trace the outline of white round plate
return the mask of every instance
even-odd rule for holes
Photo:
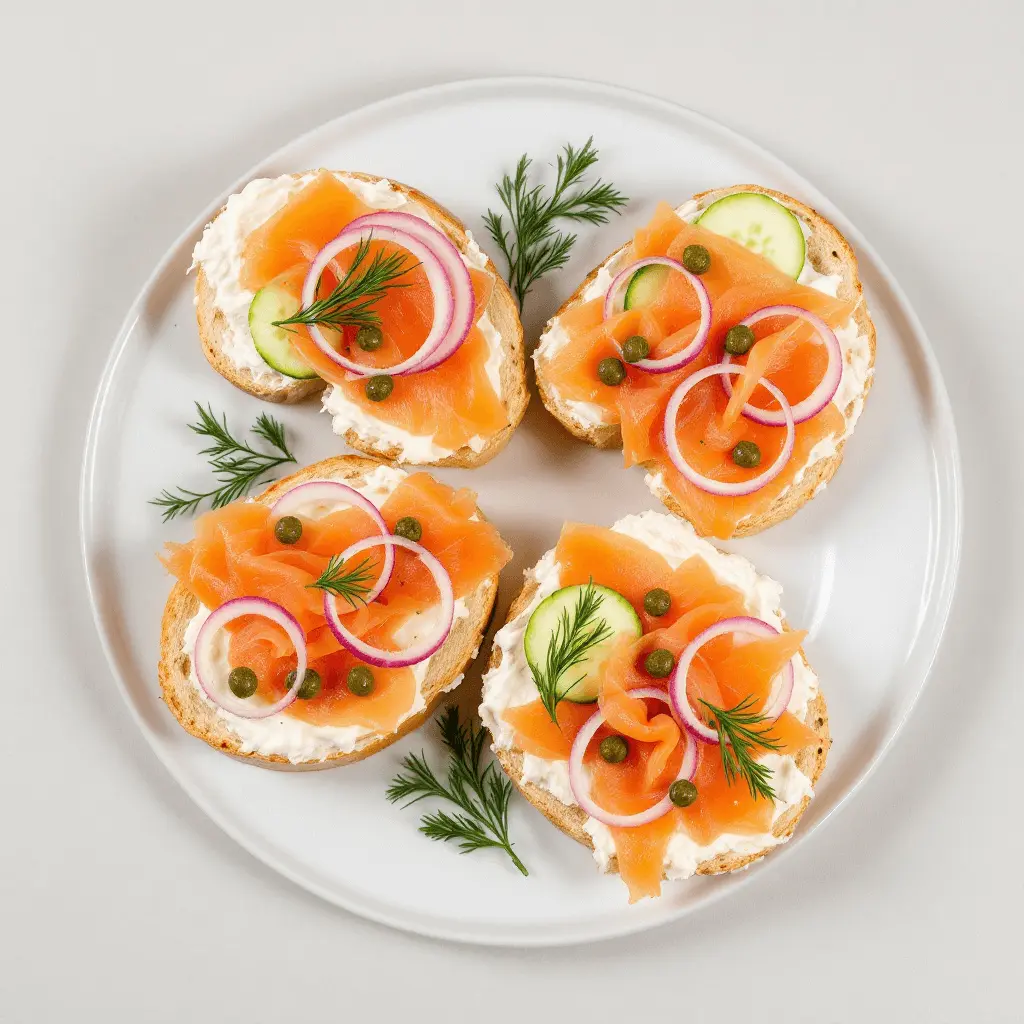
[[[463,941],[516,945],[572,943],[632,932],[675,919],[737,887],[800,844],[856,789],[890,744],[923,687],[943,631],[957,569],[961,502],[955,433],[946,393],[923,330],[896,282],[861,235],[816,189],[775,158],[732,132],[681,107],[617,88],[565,80],[515,78],[464,82],[405,94],[343,116],[287,145],[210,203],[158,265],[126,319],[99,386],[84,462],[81,512],[83,552],[97,624],[117,683],[156,754],[200,807],[252,854],[300,885],[355,913],[411,931]],[[522,800],[514,799],[510,831],[531,876],[523,879],[500,851],[465,855],[418,834],[419,808],[404,810],[386,803],[383,793],[403,754],[424,747],[438,761],[441,753],[431,726],[356,766],[309,774],[278,774],[235,763],[182,732],[160,700],[155,670],[161,611],[171,583],[155,557],[165,541],[189,537],[190,521],[164,524],[149,500],[167,485],[202,486],[210,477],[188,428],[196,400],[225,412],[232,427],[241,432],[267,407],[231,387],[208,367],[198,343],[188,266],[202,227],[247,179],[315,167],[366,170],[413,184],[456,212],[489,250],[481,215],[497,202],[493,185],[524,151],[545,165],[566,141],[581,144],[591,135],[600,151],[599,173],[632,197],[626,212],[605,227],[583,227],[570,264],[534,290],[525,315],[528,339],[594,265],[648,219],[658,199],[679,202],[696,191],[743,181],[779,188],[817,207],[846,233],[858,255],[868,301],[878,329],[877,380],[841,470],[828,488],[793,519],[753,539],[731,545],[784,584],[788,620],[812,630],[807,649],[827,696],[834,743],[824,777],[793,841],[745,873],[666,884],[663,898],[629,907],[619,878],[599,875],[588,851],[562,835]],[[637,470],[623,471],[620,453],[596,451],[571,439],[535,400],[507,451],[481,470],[439,472],[449,482],[471,486],[516,553],[501,582],[499,622],[524,570],[554,543],[565,519],[607,524],[625,514],[656,506]],[[328,417],[315,404],[276,408],[303,464],[339,451]],[[479,668],[468,675],[463,701],[472,704],[479,688]]]

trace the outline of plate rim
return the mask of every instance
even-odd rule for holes
[[[133,699],[121,671],[102,616],[91,546],[93,487],[97,470],[98,442],[107,400],[120,362],[147,298],[182,250],[233,193],[292,148],[303,144],[314,136],[363,117],[399,113],[403,106],[425,101],[442,103],[454,96],[508,89],[555,89],[631,102],[699,127],[773,167],[800,185],[804,197],[839,225],[856,249],[873,263],[915,341],[931,388],[931,403],[942,432],[944,459],[933,461],[932,473],[940,506],[950,514],[940,528],[929,568],[942,570],[932,582],[931,651],[921,669],[920,680],[883,745],[846,792],[807,832],[808,837],[834,818],[877,769],[897,741],[930,680],[946,634],[961,563],[964,501],[960,452],[955,417],[935,351],[921,321],[895,276],[874,248],[842,212],[806,178],[770,150],[728,126],[686,106],[640,90],[594,80],[547,75],[504,75],[458,79],[404,91],[349,110],[285,141],[237,178],[178,234],[142,284],[121,323],[97,381],[85,434],[78,492],[78,526],[81,563],[91,616],[111,675],[139,730],[173,779],[216,826],[269,869],[336,907],[401,931],[459,943],[502,948],[532,948],[577,945],[620,937],[670,925],[743,887],[790,854],[796,844],[788,844],[734,880],[734,884],[713,890],[697,905],[681,907],[658,921],[627,915],[544,926],[542,933],[533,925],[510,926],[508,936],[481,922],[460,922],[435,916],[423,922],[416,911],[404,917],[380,905],[349,900],[273,855],[273,851],[219,812],[150,727]]]

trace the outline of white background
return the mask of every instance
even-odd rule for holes
[[[366,1016],[559,1020],[591,1013],[616,1022],[654,1013],[692,1020],[895,1021],[1017,1021],[1024,842],[1017,729],[1024,716],[1019,543],[1021,338],[1022,12],[1018,3],[631,3],[343,3],[251,3],[22,4],[3,13],[0,293],[6,298],[4,422],[3,668],[8,699],[0,713],[0,1021],[278,1021]],[[463,948],[406,936],[346,915],[301,892],[242,853],[189,803],[146,748],[109,680],[84,604],[75,526],[77,478],[91,392],[123,313],[155,262],[196,211],[269,149],[339,113],[397,92],[446,80],[515,72],[598,78],[671,98],[720,120],[773,150],[827,193],[874,243],[916,305],[938,353],[958,419],[967,493],[964,562],[952,621],[931,683],[895,749],[849,807],[809,844],[752,886],[680,924],[639,937],[575,950],[523,952]],[[439,140],[438,159],[458,159],[459,140]]]

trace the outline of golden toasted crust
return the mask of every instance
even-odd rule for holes
[[[839,230],[814,209],[787,195],[758,185],[743,184],[696,194],[694,198],[702,208],[725,196],[738,192],[757,192],[770,196],[794,212],[811,229],[807,244],[807,255],[812,267],[821,274],[841,276],[837,295],[844,299],[861,299],[863,291],[853,250]],[[818,489],[832,478],[842,460],[845,438],[832,456],[817,462],[807,471],[799,484],[792,486],[761,514],[742,520],[737,526],[735,537],[755,534],[791,516],[811,498]],[[551,386],[545,373],[546,360],[539,360],[536,374],[539,394],[545,406],[572,435],[599,448],[616,448],[622,445],[621,431],[617,424],[587,426],[579,423],[572,416],[567,405]],[[854,314],[859,332],[867,337],[870,345],[870,364],[873,369],[876,349],[876,331],[864,302],[859,302]],[[600,271],[602,264],[592,271],[555,315],[553,320],[581,301],[583,293]],[[675,514],[685,518],[685,514],[667,487],[651,487],[656,496]],[[864,393],[865,399],[874,378],[873,373],[868,376]],[[645,463],[642,467],[650,472],[658,469],[653,463]],[[613,258],[630,246],[628,242],[608,258]],[[853,410],[853,402],[843,413],[848,416]]]
[[[238,738],[190,681],[190,659],[183,651],[183,639],[188,624],[199,609],[199,602],[181,582],[175,585],[167,601],[162,619],[159,677],[163,699],[184,729],[216,749],[240,760],[263,767],[286,771],[315,770],[356,762],[386,747],[419,726],[432,712],[438,700],[475,656],[491,613],[497,592],[498,578],[495,574],[483,582],[468,600],[468,615],[457,619],[447,640],[431,659],[423,686],[425,706],[420,712],[402,722],[396,732],[371,739],[350,753],[337,753],[325,759],[293,763],[280,756],[242,751]],[[334,479],[358,484],[381,463],[376,460],[348,454],[323,460],[275,483],[255,500],[271,504],[296,485],[311,479]]]
[[[590,849],[594,849],[593,841],[584,826],[589,817],[577,806],[564,804],[549,792],[523,779],[523,751],[513,747],[494,751],[500,764],[522,795],[564,833]],[[824,769],[831,742],[826,704],[820,692],[809,705],[806,722],[818,735],[818,745],[805,748],[794,757],[797,767],[815,785]],[[697,868],[696,874],[710,875],[738,870],[768,854],[775,847],[769,846],[755,852],[743,855],[727,852],[701,862]],[[772,833],[779,840],[791,836],[810,799],[806,797],[789,809],[773,824]],[[530,576],[508,610],[506,622],[513,620],[527,608],[537,588],[537,582]],[[488,671],[501,665],[502,651],[496,644],[492,649]],[[609,870],[617,871],[616,860],[612,858]],[[806,657],[801,649],[800,654],[806,664]]]
[[[492,262],[487,258],[487,269],[495,281],[486,312],[502,340],[501,399],[508,415],[508,424],[490,439],[479,453],[467,445],[445,457],[421,464],[470,468],[484,464],[504,448],[524,415],[529,399],[526,382],[523,332],[514,298]],[[215,370],[236,387],[262,400],[283,403],[299,402],[321,393],[327,384],[319,378],[304,381],[260,380],[247,368],[235,366],[225,355],[223,349],[226,320],[213,301],[213,294],[200,263],[195,285],[197,322],[204,353]],[[425,194],[404,184],[388,179],[406,198],[427,210],[432,219],[462,252],[468,251],[469,239],[465,226],[449,211]],[[402,463],[402,450],[348,429],[342,437],[351,448],[391,463]],[[382,179],[366,173],[345,171],[348,176],[372,183]]]

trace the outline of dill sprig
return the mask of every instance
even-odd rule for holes
[[[452,705],[438,718],[438,725],[442,739],[450,754],[446,781],[442,782],[427,762],[423,752],[406,756],[402,762],[405,774],[396,775],[386,793],[387,800],[407,807],[429,796],[449,801],[459,808],[458,812],[437,811],[423,815],[419,830],[431,839],[456,842],[463,854],[488,847],[505,850],[521,874],[528,875],[527,869],[514,851],[508,836],[508,808],[512,784],[492,760],[482,770],[480,763],[486,735],[483,729],[460,722],[458,709]]]
[[[319,578],[307,587],[328,591],[347,600],[353,609],[358,607],[357,602],[365,604],[365,596],[370,590],[375,577],[373,571],[374,565],[369,558],[365,558],[351,570],[345,570],[344,563],[340,555],[333,555]]]
[[[392,288],[407,288],[410,282],[397,281],[420,264],[409,262],[402,253],[385,254],[383,250],[377,250],[367,266],[363,267],[369,253],[372,233],[360,241],[353,262],[331,293],[284,320],[274,321],[274,325],[282,327],[316,324],[339,329],[346,326],[379,326],[380,318],[375,308],[376,303]]]
[[[567,685],[561,683],[563,677],[588,657],[595,647],[611,638],[614,632],[603,618],[597,616],[604,598],[589,580],[577,598],[571,617],[567,609],[563,610],[549,641],[543,666],[528,661],[541,701],[553,722],[557,723],[556,707],[586,676],[581,676]]]
[[[763,715],[753,710],[756,702],[751,695],[730,709],[719,708],[702,699],[699,701],[710,715],[709,725],[719,731],[720,747],[726,781],[730,786],[738,775],[743,778],[752,797],[775,800],[775,793],[771,784],[772,772],[767,766],[756,760],[754,754],[756,750],[776,751],[781,749],[781,742],[771,733],[753,728],[767,721]]]
[[[186,488],[166,489],[149,502],[161,508],[164,522],[181,515],[194,513],[204,501],[209,500],[213,508],[219,508],[246,494],[252,486],[263,479],[268,472],[285,463],[295,463],[296,459],[288,448],[283,424],[264,412],[250,429],[276,450],[276,454],[260,451],[236,439],[230,432],[224,415],[219,421],[209,406],[205,408],[195,402],[199,420],[188,425],[193,432],[213,442],[199,452],[208,459],[219,485],[206,492],[197,492]]]
[[[514,176],[504,175],[496,189],[509,218],[510,230],[506,230],[503,214],[488,210],[484,220],[489,233],[507,261],[509,283],[522,309],[528,290],[544,275],[566,264],[577,235],[559,231],[555,224],[560,219],[597,225],[606,223],[612,213],[619,212],[628,201],[615,187],[598,179],[590,184],[583,184],[582,177],[597,162],[598,156],[591,137],[579,151],[568,143],[557,157],[555,186],[550,196],[546,196],[543,185],[529,186],[528,176],[532,161],[526,154],[520,157]]]

